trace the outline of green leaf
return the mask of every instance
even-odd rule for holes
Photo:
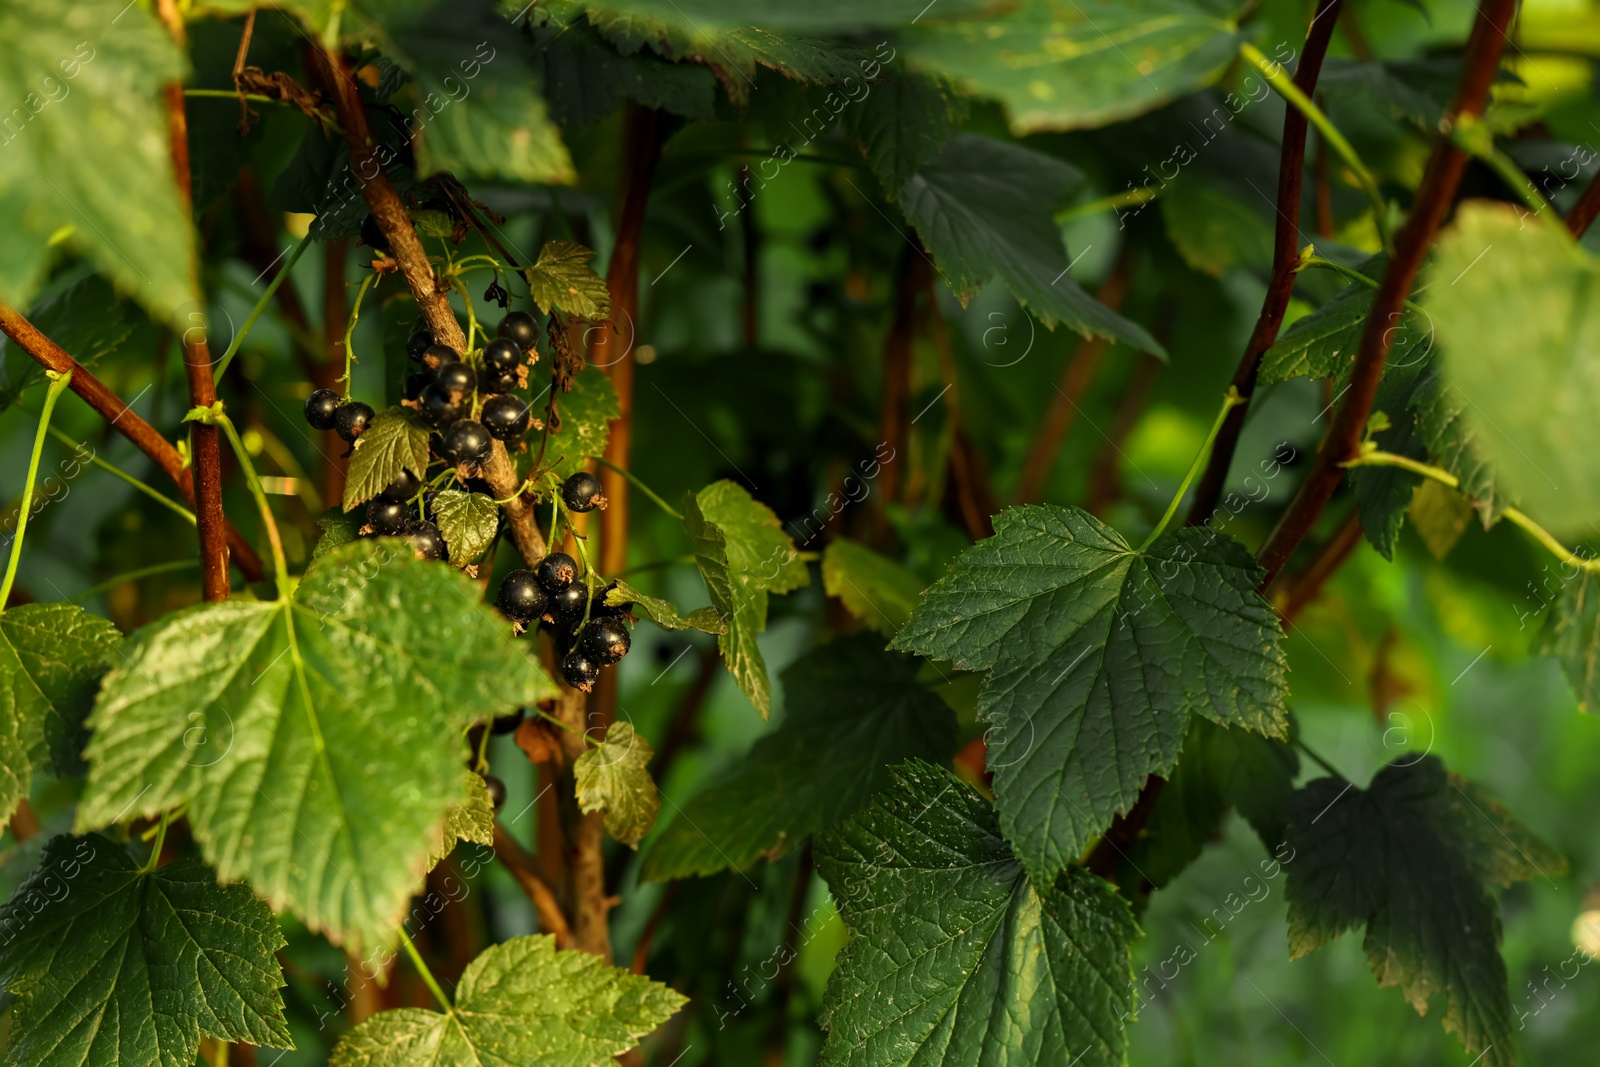
[[[1543,654],[1557,657],[1583,711],[1600,710],[1600,575],[1586,568],[1573,574],[1564,565],[1560,592],[1547,618],[1536,647]]]
[[[1033,506],[1007,509],[994,519],[995,535],[962,552],[949,575],[933,585],[891,646],[988,673],[980,695],[979,712],[994,725],[987,748],[1001,822],[1021,858],[1041,884],[1048,884],[1115,816],[1129,810],[1148,774],[1164,775],[1174,766],[1190,713],[1278,738],[1287,737],[1286,668],[1277,616],[1256,591],[1261,571],[1237,541],[1202,528],[1186,528],[1163,536],[1145,551],[1132,550],[1118,533],[1077,508]]]
[[[24,1067],[64,1064],[189,1066],[195,1063],[201,1037],[292,1049],[280,989],[285,983],[275,953],[287,944],[268,908],[244,885],[219,886],[210,870],[196,860],[179,861],[149,872],[141,871],[119,846],[100,835],[56,838],[45,847],[41,866],[0,910],[0,927],[9,934],[0,948],[0,979],[17,998],[8,1062]]]
[[[1369,543],[1387,560],[1392,560],[1402,527],[1421,477],[1405,469],[1393,467],[1362,467],[1350,471],[1350,483],[1357,505],[1362,531]],[[1433,388],[1431,374],[1409,367],[1391,367],[1380,381],[1372,411],[1388,418],[1390,426],[1374,435],[1374,441],[1380,449],[1417,460],[1428,460],[1426,445],[1414,411],[1420,397]]]
[[[530,288],[530,298],[546,315],[555,309],[580,318],[595,320],[605,319],[610,313],[609,291],[605,282],[589,265],[596,252],[582,244],[566,241],[549,241],[542,247],[537,261],[522,272]]]
[[[1125,1062],[1124,1025],[1134,1012],[1130,944],[1140,935],[1126,903],[1108,883],[1074,866],[1041,892],[1010,852],[991,807],[974,789],[947,772],[914,760],[895,770],[893,787],[875,798],[870,807],[818,840],[818,867],[836,899],[850,936],[828,981],[820,1023],[829,1032],[820,1064],[874,1067],[907,1064],[1020,1067],[1046,1063],[1119,1066]]]
[[[112,0],[62,4],[46,0],[16,0],[0,7],[0,98],[8,112],[0,152],[0,231],[7,235],[0,256],[0,298],[25,307],[47,266],[53,234],[65,231],[68,246],[86,255],[159,319],[174,323],[191,301],[195,238],[187,210],[179,198],[171,160],[163,85],[183,78],[187,65],[171,37],[147,9]]]
[[[1555,532],[1588,532],[1589,524],[1600,520],[1600,471],[1591,458],[1600,452],[1600,422],[1593,418],[1590,399],[1600,393],[1600,320],[1588,314],[1600,265],[1573,242],[1558,219],[1553,225],[1506,205],[1472,200],[1463,205],[1434,251],[1433,283],[1423,296],[1437,328],[1446,400],[1473,435],[1475,446],[1527,510]]]
[[[1162,355],[1163,349],[1144,328],[1123,317],[1085,293],[1068,274],[1070,261],[1053,215],[1081,181],[1081,174],[1067,163],[1027,148],[974,134],[954,134],[939,153],[913,175],[900,194],[901,207],[932,256],[937,269],[963,304],[995,275],[1049,327],[1060,321],[1079,334],[1121,340],[1143,350]]]
[[[545,462],[554,462],[553,470],[564,479],[586,466],[591,458],[604,455],[609,438],[610,423],[621,415],[616,389],[610,378],[599,368],[589,364],[574,378],[572,392],[557,394],[557,409],[560,420],[560,430],[549,434],[545,449]]]
[[[41,332],[88,369],[94,369],[103,358],[115,352],[132,338],[145,318],[130,301],[119,299],[104,275],[89,276],[28,311],[28,319]],[[3,361],[5,385],[0,388],[0,411],[7,409],[19,400],[25,390],[44,380],[44,367],[29,356],[7,338],[0,338],[0,357]]]
[[[619,578],[605,593],[605,602],[608,606],[619,607],[636,606],[656,624],[669,631],[679,631],[692,628],[711,634],[722,634],[728,631],[727,622],[711,607],[694,610],[687,617],[680,616],[676,607],[664,599],[646,596]]]
[[[625,56],[590,24],[586,14],[567,10],[577,5],[553,4],[549,21],[532,22],[528,31],[536,42],[534,61],[552,117],[563,127],[588,127],[616,112],[628,98],[696,121],[714,117],[716,80],[709,68],[693,63],[675,63],[644,51]]]
[[[717,637],[725,665],[741,689],[765,719],[771,711],[770,683],[756,637],[766,626],[769,593],[786,593],[804,585],[810,578],[793,544],[773,513],[734,482],[723,480],[685,497],[684,522],[698,567],[707,586],[717,618],[727,621],[727,631]]]
[[[873,4],[863,4],[855,0],[818,0],[801,6],[780,0],[611,0],[602,7],[608,12],[646,16],[668,26],[685,29],[726,28],[757,25],[835,33],[853,29],[910,25],[927,10],[926,0],[882,0]],[[945,0],[952,12],[974,12],[983,10],[989,0]],[[591,11],[603,5],[587,4]]]
[[[415,145],[420,177],[447,170],[456,174],[539,184],[573,184],[577,176],[559,130],[550,120],[528,62],[526,41],[490,0],[455,0],[434,4],[417,17],[384,20],[398,51],[397,59],[415,80],[396,97],[403,102],[407,129]]]
[[[1332,378],[1341,384],[1348,380],[1365,322],[1372,308],[1374,289],[1362,282],[1352,282],[1311,313],[1301,317],[1284,330],[1276,342],[1263,356],[1258,380],[1264,384],[1297,377]],[[1397,316],[1390,330],[1390,348],[1385,372],[1423,366],[1432,348],[1435,334],[1429,316],[1408,307]],[[1355,270],[1369,279],[1378,280],[1386,268],[1387,256],[1381,253],[1364,261]]]
[[[331,508],[315,520],[316,524],[323,532],[315,544],[307,568],[315,565],[332,550],[359,539],[359,530],[363,524],[362,520],[350,517],[338,508]]]
[[[1159,207],[1166,230],[1182,258],[1193,269],[1218,278],[1233,267],[1247,267],[1266,273],[1273,259],[1273,230],[1268,221],[1250,205],[1198,172],[1189,172],[1160,196]]]
[[[1566,871],[1565,861],[1474,786],[1446,772],[1437,757],[1407,757],[1380,770],[1365,791],[1336,778],[1318,778],[1296,793],[1287,834],[1293,853],[1286,890],[1291,958],[1302,957],[1348,930],[1364,925],[1368,965],[1382,986],[1398,985],[1418,1014],[1425,1014],[1434,995],[1444,998],[1443,1026],[1488,1067],[1511,1067],[1516,1062],[1506,970],[1498,951],[1500,924],[1497,905],[1487,887]]]
[[[343,509],[348,512],[377,496],[405,470],[409,470],[420,478],[425,478],[429,459],[428,441],[429,430],[412,411],[399,407],[393,407],[378,413],[354,443],[343,490]]]
[[[749,754],[685,805],[681,813],[661,831],[645,857],[641,877],[652,882],[710,874],[729,868],[740,870],[784,855],[810,835],[861,809],[874,793],[890,787],[890,765],[909,759],[946,763],[956,747],[956,721],[951,708],[916,680],[919,665],[914,658],[885,652],[880,641],[867,634],[833,641],[800,659],[784,673],[785,711],[776,729],[756,741]]]
[[[291,600],[267,603],[237,600],[194,607],[159,619],[127,638],[91,715],[90,774],[77,817],[81,829],[159,813],[187,801],[192,833],[224,880],[246,878],[277,911],[289,910],[352,951],[391,943],[407,900],[424,870],[432,836],[448,809],[464,804],[462,731],[470,724],[553,695],[554,688],[470,579],[449,567],[417,560],[402,542],[376,538],[336,549],[302,579]]]
[[[619,842],[634,849],[654,825],[660,808],[656,784],[646,768],[654,753],[648,742],[636,733],[631,723],[619,720],[610,726],[602,743],[584,752],[574,764],[576,794],[581,810],[586,814],[604,810],[605,829]]]
[[[449,809],[434,832],[426,863],[426,869],[431,871],[442,860],[451,853],[461,840],[492,847],[494,842],[495,814],[485,777],[470,770],[460,772],[466,787],[466,802]]]
[[[435,496],[434,509],[436,522],[448,549],[451,563],[459,568],[475,562],[489,547],[499,526],[499,507],[489,495],[446,489]]]
[[[1458,492],[1434,480],[1428,479],[1422,481],[1415,491],[1407,513],[1415,530],[1435,559],[1442,560],[1447,557],[1471,521],[1473,513],[1471,503]]]
[[[998,99],[1006,108],[1014,135],[1102,126],[1144,113],[1215,80],[1234,58],[1239,40],[1235,21],[1194,0],[1023,0],[985,18],[960,17],[958,12],[933,10],[906,34],[905,50],[910,63],[954,79],[964,90]]]
[[[1474,501],[1486,528],[1499,520],[1506,507],[1515,505],[1517,501],[1493,466],[1485,458],[1488,453],[1487,437],[1496,436],[1492,430],[1485,430],[1480,420],[1469,417],[1466,395],[1441,381],[1437,367],[1430,366],[1430,371],[1415,393],[1414,408],[1418,429],[1436,463],[1456,476],[1462,493]]]
[[[557,951],[552,935],[518,937],[490,947],[468,964],[454,992],[454,1007],[449,1015],[405,1007],[379,1013],[349,1032],[334,1049],[329,1067],[485,1067],[490,1064],[524,1067],[607,1067],[678,1011],[688,1000],[668,987],[603,963],[598,957],[578,950]]]
[[[840,598],[851,614],[886,636],[891,636],[910,618],[926,583],[899,563],[848,539],[838,538],[829,543],[824,552],[821,569],[826,594]]]
[[[34,768],[59,776],[80,776],[83,772],[82,750],[88,738],[84,725],[108,657],[117,645],[119,633],[109,621],[66,603],[38,603],[13,607],[0,614],[0,825],[9,820],[18,802],[28,796]]]
[[[844,128],[863,151],[874,174],[890,200],[895,200],[913,175],[941,149],[966,112],[966,101],[928,77],[913,73],[896,73],[878,85],[858,104],[844,112]]]

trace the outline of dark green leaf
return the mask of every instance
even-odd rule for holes
[[[116,351],[132,338],[144,318],[132,303],[118,298],[109,282],[101,275],[91,275],[29,311],[28,319],[41,332],[88,369],[94,369],[102,359]],[[7,409],[18,400],[26,389],[44,380],[44,367],[7,339],[0,339],[0,358],[3,362],[5,384],[0,389],[0,411]]]
[[[499,506],[486,494],[465,492],[458,490],[442,490],[436,495],[434,503],[435,520],[448,549],[451,563],[458,567],[464,567],[476,561],[489,547],[499,526]]]
[[[1233,267],[1251,268],[1265,274],[1273,259],[1273,228],[1271,222],[1250,204],[1198,171],[1192,171],[1171,184],[1159,199],[1159,206],[1167,232],[1185,262],[1194,269],[1218,277]]]
[[[380,411],[355,442],[343,489],[343,509],[348,512],[377,496],[406,469],[420,477],[425,477],[429,459],[428,442],[429,430],[413,412],[400,406]]]
[[[1256,591],[1261,571],[1237,541],[1202,528],[1186,528],[1159,538],[1148,550],[1135,551],[1113,530],[1079,509],[1033,506],[1007,509],[994,519],[995,535],[961,553],[950,574],[931,587],[892,646],[988,673],[980,697],[980,713],[995,726],[987,749],[1002,826],[1031,872],[1046,885],[1119,813],[1129,810],[1147,776],[1171,771],[1191,713],[1278,738],[1287,737],[1286,669],[1277,617]]]
[[[1588,568],[1579,571],[1571,565],[1563,565],[1561,590],[1547,618],[1537,646],[1542,653],[1557,657],[1576,696],[1580,709],[1586,711],[1600,710],[1600,576]]]
[[[695,63],[673,63],[652,53],[640,52],[625,56],[593,28],[583,14],[568,23],[562,20],[564,5],[559,5],[547,24],[537,22],[529,29],[536,42],[534,61],[553,118],[564,127],[587,127],[614,113],[629,99],[691,119],[710,119],[714,112],[715,80],[710,70]]]
[[[777,727],[762,739],[730,771],[692,799],[662,831],[645,856],[642,878],[658,881],[715,873],[730,867],[741,870],[785,854],[810,835],[859,810],[874,793],[890,786],[889,766],[910,758],[945,763],[955,750],[956,726],[951,708],[915,680],[919,664],[909,657],[884,652],[879,641],[866,635],[837,640],[805,656],[784,672],[785,712]]]
[[[587,365],[574,380],[572,392],[556,394],[561,429],[549,435],[545,450],[545,462],[553,462],[555,472],[564,479],[587,465],[591,458],[604,455],[609,437],[610,422],[620,417],[620,409],[615,386],[602,369]]]
[[[0,911],[0,927],[8,934],[0,949],[0,979],[17,997],[9,1062],[24,1067],[80,1063],[97,1067],[188,1067],[195,1062],[202,1036],[292,1049],[280,991],[285,982],[275,954],[286,943],[269,909],[244,885],[219,886],[210,870],[197,861],[180,861],[145,873],[115,843],[96,834],[81,838],[57,837],[45,847],[41,866]]]
[[[623,581],[617,580],[606,593],[605,604],[616,607],[635,606],[654,622],[665,629],[673,631],[696,629],[712,634],[727,633],[727,620],[718,615],[716,609],[710,607],[698,609],[686,616],[680,616],[676,607],[666,600],[645,595]]]
[[[323,532],[314,547],[307,568],[315,565],[326,555],[333,550],[358,539],[360,529],[363,524],[362,520],[351,517],[337,508],[332,508],[315,520],[317,525]]]
[[[844,126],[853,140],[859,144],[888,199],[895,200],[910,178],[940,150],[966,112],[966,101],[928,77],[910,73],[897,73],[871,88],[864,100],[844,112]]]
[[[818,863],[851,935],[830,975],[820,1022],[829,1033],[820,1062],[826,1066],[887,1067],[911,1063],[948,1067],[980,1063],[994,1067],[1073,1063],[1118,1067],[1125,1062],[1124,1026],[1134,1010],[1130,945],[1139,935],[1126,903],[1106,882],[1073,866],[1041,893],[1009,850],[991,807],[974,789],[945,771],[913,760],[894,771],[894,784],[866,809],[818,841]]]

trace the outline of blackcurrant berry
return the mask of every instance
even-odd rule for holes
[[[404,385],[404,398],[408,400],[415,400],[419,398],[423,390],[434,381],[434,375],[424,371],[418,371],[407,374]]]
[[[462,356],[454,349],[444,344],[432,344],[424,351],[421,362],[432,370],[446,364],[459,361]]]
[[[588,601],[587,590],[580,584],[572,584],[550,596],[549,614],[559,622],[573,622],[581,618]]]
[[[484,402],[480,414],[481,421],[492,437],[504,441],[514,441],[526,434],[530,425],[530,411],[528,403],[522,398],[514,395],[507,394],[494,396]]]
[[[383,497],[403,502],[411,501],[422,487],[422,480],[410,470],[402,468],[401,473],[379,494]]]
[[[513,372],[504,372],[492,369],[487,367],[480,381],[480,391],[486,395],[509,393],[519,387],[520,383],[517,374]]]
[[[409,509],[404,501],[381,496],[372,499],[367,505],[366,514],[367,523],[375,533],[382,535],[392,535],[401,533],[411,516]]]
[[[411,519],[406,524],[401,533],[409,540],[417,558],[425,560],[442,560],[446,558],[446,546],[436,525],[431,521]]]
[[[490,341],[485,345],[482,354],[485,370],[503,373],[513,372],[523,359],[523,354],[517,343],[507,338],[501,337]]]
[[[335,413],[335,428],[339,436],[347,442],[354,442],[371,422],[375,414],[371,406],[359,401],[350,401],[340,406]]]
[[[505,576],[500,585],[496,603],[500,610],[510,618],[523,622],[528,622],[543,615],[548,606],[549,596],[532,571],[527,569],[516,569]]]
[[[560,667],[563,680],[570,686],[585,692],[590,692],[599,674],[599,665],[577,650],[573,650],[562,659]]]
[[[600,665],[610,665],[619,662],[628,652],[631,640],[627,627],[619,618],[592,618],[580,634],[579,649]]]
[[[537,566],[537,576],[541,585],[550,593],[557,593],[571,586],[578,576],[577,564],[573,557],[563,552],[551,552]]]
[[[494,718],[491,723],[491,733],[501,735],[514,732],[525,718],[526,709],[519,707],[512,713]]]
[[[444,431],[439,455],[452,466],[479,467],[488,459],[494,442],[485,427],[477,421],[463,418]]]
[[[470,366],[463,362],[458,361],[441,365],[438,369],[435,382],[442,391],[454,396],[463,397],[473,392],[477,384],[477,376]]]
[[[601,494],[601,482],[595,475],[587,471],[578,471],[569,477],[563,485],[561,490],[564,503],[569,510],[575,512],[587,512],[605,503],[605,499]]]
[[[360,227],[360,239],[363,244],[386,253],[390,252],[390,244],[374,215],[369,214],[363,218]]]
[[[495,813],[498,814],[504,806],[506,798],[506,788],[502,780],[492,775],[484,775],[485,784]]]
[[[312,428],[323,431],[333,429],[336,424],[336,414],[344,399],[333,389],[320,388],[312,392],[304,403],[304,417]]]
[[[409,335],[406,346],[407,355],[414,362],[422,362],[427,349],[435,343],[432,333],[425,328],[419,327],[416,331]]]
[[[443,390],[434,382],[424,388],[418,398],[418,410],[424,421],[437,428],[441,429],[459,420],[467,411],[466,405]]]
[[[537,323],[532,316],[524,312],[512,311],[503,318],[497,328],[497,336],[513,341],[525,352],[531,351],[535,346],[538,330]]]

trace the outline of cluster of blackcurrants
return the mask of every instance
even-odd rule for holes
[[[631,639],[626,623],[628,607],[605,604],[605,589],[592,595],[588,586],[579,580],[577,562],[564,552],[553,552],[542,559],[535,570],[519,569],[508,573],[500,584],[496,603],[502,612],[524,627],[541,619],[550,625],[560,659],[560,675],[568,685],[586,692],[591,691],[601,667],[618,663],[629,650]]]
[[[412,334],[407,343],[408,355],[426,369],[411,374],[406,381],[406,399],[413,402],[422,419],[441,433],[434,449],[449,465],[477,471],[487,462],[495,440],[510,442],[519,440],[532,425],[529,402],[511,392],[522,383],[518,370],[527,355],[533,352],[538,326],[529,314],[511,311],[500,321],[496,336],[482,351],[483,371],[481,377],[453,348],[436,343],[425,329]],[[480,391],[487,395],[475,419],[471,417],[473,394]]]
[[[410,470],[402,470],[401,474],[367,504],[365,532],[379,536],[401,536],[409,540],[418,558],[430,560],[447,560],[447,547],[435,522],[417,515],[415,500],[422,489],[422,480]],[[432,490],[423,495],[423,512],[432,516]]]

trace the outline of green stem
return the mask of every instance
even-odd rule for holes
[[[1054,215],[1054,222],[1061,223],[1111,210],[1140,205],[1155,199],[1159,195],[1160,187],[1142,186],[1119,193],[1112,194],[1064,209]]]
[[[145,874],[152,872],[157,868],[171,817],[171,811],[163,811],[149,858],[140,873]]]
[[[1342,464],[1346,467],[1381,466],[1401,468],[1460,491],[1459,479],[1447,470],[1400,455],[1379,450],[1368,445],[1359,456]],[[1524,512],[1514,507],[1506,507],[1502,513],[1503,517],[1522,529],[1563,562],[1594,572],[1600,572],[1600,557],[1588,558],[1579,556],[1566,547],[1547,530]]]
[[[1199,474],[1230,410],[1245,402],[1237,390],[1231,385],[1215,421],[1183,480],[1159,522],[1140,546],[1141,552],[1148,548],[1161,534],[1174,516],[1193,481]]]
[[[82,602],[120,585],[158,574],[198,567],[198,560],[179,560],[148,566],[123,573],[68,598],[71,602]]]
[[[668,514],[677,520],[682,521],[683,516],[669,505],[666,501],[647,486],[631,472],[601,457],[594,457],[599,464],[621,475],[642,492]]]
[[[1300,268],[1315,267],[1331,270],[1350,280],[1376,290],[1380,283],[1376,280],[1358,271],[1320,256],[1311,254],[1302,256]],[[1420,314],[1426,314],[1420,306],[1407,298],[1405,307]]]
[[[476,757],[475,771],[480,774],[486,774],[489,768],[487,757],[488,740],[490,735],[490,724],[484,723],[481,728]]]
[[[50,380],[42,410],[28,469],[15,532],[2,586],[0,586],[0,612],[4,611],[13,588],[33,499],[39,465],[50,418],[56,402],[69,385],[72,377],[71,372],[61,373],[46,370],[46,375]]]
[[[1272,61],[1249,42],[1242,42],[1239,49],[1241,56],[1261,73],[1270,86],[1312,123],[1351,170],[1372,204],[1375,224],[1385,248],[1392,244],[1387,224],[1387,207],[1375,180],[1350,144],[1315,103],[1304,94],[1280,65]]]
[[[289,595],[290,587],[286,558],[275,519],[256,471],[232,421],[226,414],[218,413],[214,422],[222,428],[235,452],[248,484],[261,512],[273,558],[278,598],[283,601]]]
[[[1554,213],[1548,203],[1516,163],[1495,145],[1494,136],[1487,123],[1477,116],[1463,113],[1457,116],[1455,125],[1450,132],[1451,140],[1460,148],[1486,163],[1523,201],[1535,214]]]
[[[287,260],[261,296],[216,366],[214,377],[220,380],[249,333],[275,293],[292,271],[297,261],[312,241],[310,232],[290,252]]]
[[[286,101],[260,94],[248,93],[241,94],[234,90],[210,89],[185,89],[184,96],[195,98],[211,98],[237,100],[242,99],[250,102],[292,107],[300,111],[298,106]],[[316,116],[319,121],[337,133],[343,133],[342,128],[333,116],[317,111]]]
[[[48,431],[53,438],[81,453],[84,449],[91,453],[88,462],[102,469],[123,481],[184,518],[190,525],[197,525],[197,520],[194,512],[163,494],[137,478],[100,458],[86,442],[79,442],[56,428],[50,427]]]
[[[345,365],[344,376],[339,380],[343,382],[345,399],[349,399],[354,358],[353,351],[353,332],[358,321],[362,301],[369,288],[380,275],[373,273],[363,280],[352,308],[352,312],[344,336]]]
[[[1300,738],[1296,736],[1294,744],[1315,762],[1330,774],[1345,781],[1349,779],[1335,768],[1326,760],[1313,750]]]
[[[414,966],[427,985],[446,1014],[454,1016],[453,1007],[402,925],[399,931],[402,943]]]

